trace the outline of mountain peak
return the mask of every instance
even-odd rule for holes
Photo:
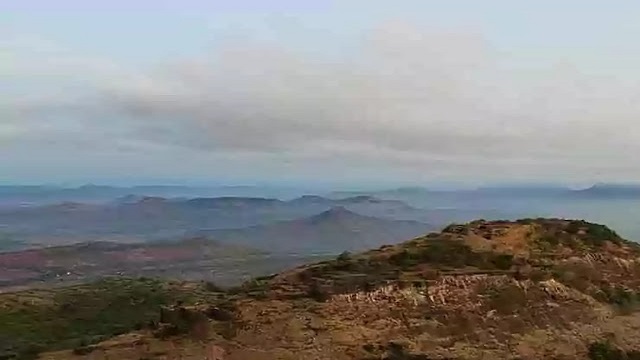
[[[585,189],[574,191],[574,193],[584,195],[618,197],[635,197],[640,196],[640,184],[619,184],[599,183]]]
[[[264,359],[276,359],[280,347],[290,349],[292,345],[308,358],[334,359],[336,342],[327,342],[310,351],[307,345],[316,336],[312,331],[304,340],[299,329],[281,333],[276,341],[271,335],[296,319],[307,318],[322,331],[322,337],[341,340],[341,360],[363,359],[500,358],[538,359],[543,358],[605,358],[591,356],[593,349],[627,344],[626,339],[636,339],[639,333],[635,325],[640,316],[640,269],[637,265],[640,247],[621,238],[607,227],[580,220],[550,219],[526,219],[518,221],[476,221],[466,224],[449,226],[441,232],[427,235],[396,245],[389,245],[362,253],[344,253],[332,260],[300,267],[277,275],[252,281],[243,287],[246,297],[238,304],[242,309],[235,312],[238,322],[251,325],[237,335],[238,342],[253,339],[246,346],[255,346],[257,339],[272,353]],[[301,298],[317,301],[314,310],[298,305]],[[338,207],[325,212],[323,216],[346,213]],[[246,353],[234,348],[240,358]],[[572,343],[570,350],[561,346]]]
[[[331,201],[331,200],[321,196],[315,195],[304,195],[299,197],[289,201],[289,202],[293,203],[314,204],[321,204],[326,203]]]
[[[340,202],[347,203],[357,203],[376,202],[380,202],[381,200],[371,195],[360,195],[356,196],[340,199]]]
[[[396,245],[389,245],[354,256],[353,265],[342,262],[311,265],[301,271],[312,271],[314,278],[332,279],[333,291],[341,292],[364,284],[359,280],[366,279],[367,284],[377,283],[381,284],[408,278],[422,279],[426,271],[442,275],[464,273],[500,273],[506,275],[526,269],[538,268],[545,273],[549,271],[549,264],[559,265],[563,262],[595,255],[602,258],[617,258],[623,261],[633,261],[640,256],[640,245],[623,239],[605,226],[580,220],[548,219],[524,219],[516,221],[476,221],[466,224],[448,226],[441,233],[433,233]],[[352,283],[348,280],[344,283],[334,281],[334,272],[339,269],[343,280],[345,271],[361,279]],[[333,209],[322,215],[333,214],[344,216],[345,210]],[[285,272],[281,278],[287,282],[291,280]],[[299,270],[295,270],[294,284],[299,277]]]
[[[343,206],[335,206],[327,210],[310,218],[313,221],[332,221],[349,219],[358,218],[364,218],[366,217],[356,213],[349,210]]]

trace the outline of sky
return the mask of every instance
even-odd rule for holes
[[[640,168],[634,158],[640,153],[640,41],[640,3],[630,1],[548,0],[517,2],[511,0],[389,1],[204,1],[190,0],[89,2],[78,0],[0,0],[0,183],[129,183],[156,182],[278,183],[395,184],[530,182],[592,183],[597,182],[640,182]]]

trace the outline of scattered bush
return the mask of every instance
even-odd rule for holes
[[[439,267],[461,268],[469,266],[487,270],[510,270],[514,264],[514,257],[510,254],[501,254],[490,252],[476,252],[467,245],[460,241],[452,240],[431,240],[426,247],[414,250],[412,249],[405,249],[393,255],[389,259],[389,263],[399,267],[403,270],[411,268],[420,264],[427,264]]]
[[[498,269],[502,270],[506,270],[510,269],[513,265],[514,258],[513,255],[509,254],[497,254],[490,259],[490,262]]]
[[[560,244],[560,240],[557,234],[553,234],[547,233],[545,234],[544,234],[538,239],[538,243],[542,245],[543,249],[547,249],[549,246],[554,247],[552,246],[557,246]]]
[[[78,355],[87,355],[91,353],[97,349],[93,346],[80,346],[82,347],[77,347],[72,350],[73,354]]]
[[[402,344],[392,342],[388,344],[387,355],[383,360],[430,360],[431,358],[426,355],[418,354],[412,354],[406,350]]]
[[[619,349],[614,346],[608,341],[599,341],[589,345],[589,360],[627,360],[628,358],[625,353],[625,352]]]
[[[370,353],[374,353],[376,349],[375,345],[371,344],[365,344],[364,346],[363,344],[363,348],[366,352]]]
[[[538,238],[538,243],[543,250],[553,250],[554,247],[561,245],[577,250],[588,248],[594,248],[603,246],[607,241],[620,244],[622,240],[619,235],[604,225],[595,224],[580,220],[556,223],[545,223],[541,228],[542,232]]]
[[[153,332],[153,336],[160,339],[164,339],[182,334],[183,332],[177,325],[173,324],[162,324]]]
[[[316,301],[320,302],[324,302],[330,299],[330,294],[325,290],[324,290],[318,282],[312,282],[312,283],[309,287],[307,294],[308,297]]]
[[[0,352],[4,341],[11,345],[11,351],[19,355],[19,359],[35,358],[37,352],[86,347],[114,336],[139,328],[143,325],[158,322],[161,306],[174,304],[179,301],[191,302],[197,298],[191,290],[185,291],[158,280],[117,278],[103,280],[90,284],[57,289],[53,292],[30,292],[27,296],[42,296],[46,300],[38,303],[11,300],[20,297],[20,293],[0,295],[0,303],[6,301],[10,304],[20,304],[9,306],[0,306]]]
[[[593,293],[593,289],[597,287],[593,284],[600,284],[602,280],[602,275],[600,271],[586,263],[581,263],[566,263],[555,266],[553,270],[554,277],[565,285],[587,294]],[[609,302],[607,299],[603,301]]]
[[[214,283],[210,281],[206,281],[204,285],[205,290],[211,292],[224,292],[225,290],[221,287]]]
[[[411,253],[405,249],[400,252],[393,255],[388,259],[390,263],[399,267],[403,269],[406,269],[416,265],[420,262],[420,256],[416,254]]]
[[[0,359],[21,360],[34,360],[38,358],[40,353],[45,350],[43,346],[38,344],[28,344],[19,351],[19,353],[0,353]]]
[[[615,306],[621,313],[630,313],[636,311],[640,308],[640,295],[633,291],[619,287],[611,287],[608,286],[600,288],[601,291],[595,296],[598,300],[606,302]]]
[[[469,226],[467,225],[455,224],[451,224],[444,228],[442,232],[445,233],[457,234],[462,235],[468,235],[469,233]]]
[[[529,279],[534,282],[540,282],[548,280],[552,278],[552,274],[548,271],[547,271],[540,269],[533,269],[529,274]]]
[[[0,360],[14,360],[18,359],[23,360],[32,360],[37,358],[37,354],[33,356],[28,357],[24,357],[20,356],[20,354],[13,352],[9,351],[3,352],[5,351],[1,352],[0,353]]]
[[[615,243],[620,243],[621,239],[617,233],[610,229],[606,226],[598,224],[585,223],[587,230],[587,237],[583,238],[583,241],[589,245],[596,246],[602,246],[605,241],[609,241]]]
[[[350,252],[346,251],[344,251],[337,257],[337,261],[340,262],[347,262],[351,260],[352,259],[352,255]]]
[[[490,296],[489,307],[496,310],[499,314],[510,314],[518,311],[518,310],[526,307],[528,302],[526,295],[522,289],[515,285],[507,285],[507,286],[494,289],[489,289],[488,292]]]
[[[231,312],[221,308],[214,306],[213,306],[206,310],[206,315],[211,319],[224,322],[227,321],[232,321],[234,318],[234,314]]]
[[[445,241],[436,241],[430,242],[428,247],[420,252],[420,258],[421,262],[425,262],[435,264],[453,267],[462,267],[474,264],[477,253],[474,253],[470,247],[459,241]]]

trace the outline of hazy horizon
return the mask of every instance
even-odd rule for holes
[[[263,181],[259,182],[249,180],[232,182],[215,180],[173,179],[163,179],[136,181],[125,179],[113,179],[102,181],[84,181],[80,180],[63,182],[8,182],[0,180],[0,187],[33,187],[71,189],[90,187],[134,188],[139,187],[175,187],[198,188],[254,188],[295,189],[313,191],[380,191],[398,189],[406,189],[443,190],[460,191],[482,189],[566,189],[575,190],[586,189],[597,186],[640,187],[640,182],[598,182],[594,183],[540,182],[497,182],[475,183],[469,182],[415,183],[411,182],[407,183],[397,182],[368,183],[312,182]]]

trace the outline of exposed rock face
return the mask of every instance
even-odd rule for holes
[[[219,319],[210,320],[211,336],[201,344],[217,346],[224,350],[224,360],[257,359],[321,359],[332,360],[415,359],[609,359],[598,355],[615,354],[632,358],[640,348],[640,271],[640,246],[625,240],[606,227],[585,222],[554,219],[537,219],[512,222],[490,222],[478,221],[465,225],[452,225],[439,234],[430,234],[399,245],[387,246],[361,254],[344,254],[335,260],[294,269],[276,276],[252,281],[224,300],[228,304],[221,319],[219,311],[208,310]],[[191,359],[183,336],[164,341],[180,342],[182,359]],[[141,357],[140,348],[130,347],[130,354],[119,353],[122,359]]]

